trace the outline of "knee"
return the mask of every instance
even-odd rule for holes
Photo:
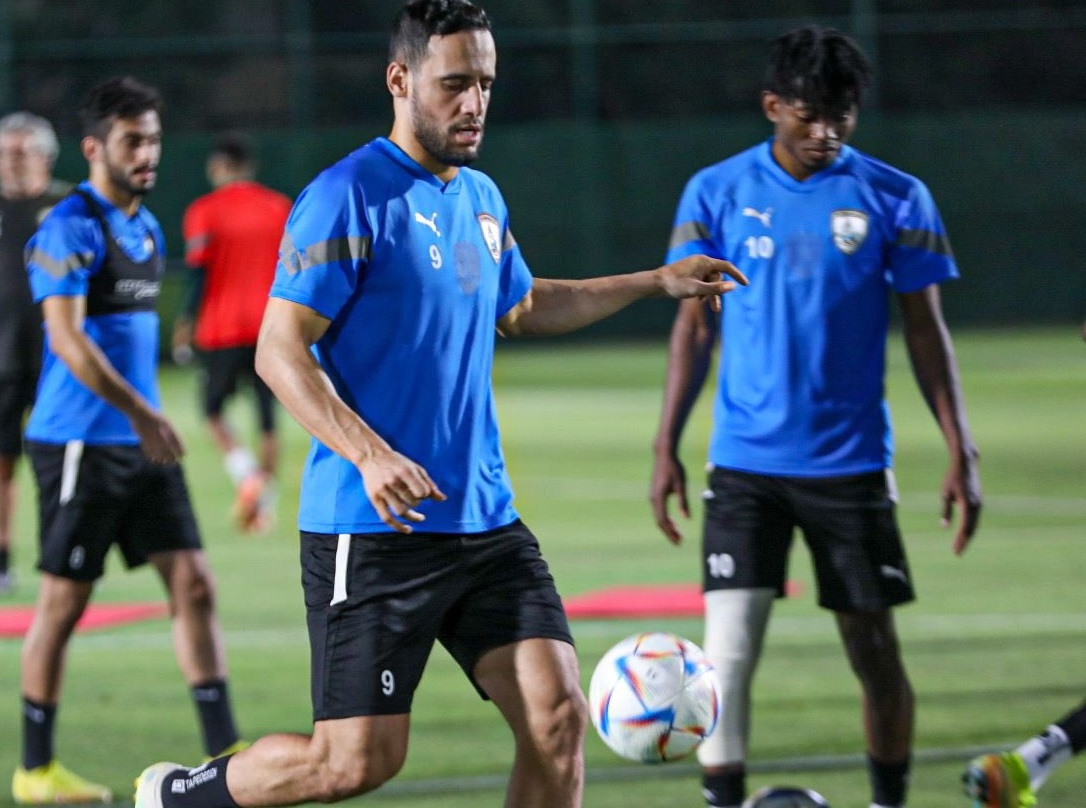
[[[319,767],[317,791],[312,798],[321,803],[332,803],[367,793],[376,789],[393,778],[401,769],[405,760],[405,753],[397,753],[390,750],[381,750],[359,758],[329,760]]]
[[[214,579],[209,570],[204,567],[194,569],[190,574],[182,577],[174,588],[172,594],[176,605],[188,611],[195,611],[205,613],[210,613],[215,609],[216,601],[216,587]]]
[[[584,737],[588,720],[588,706],[586,698],[579,688],[574,688],[564,694],[554,707],[530,722],[530,729],[532,736],[532,743],[543,759],[551,761],[563,768],[579,760],[582,753]]]

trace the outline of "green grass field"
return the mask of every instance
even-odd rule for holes
[[[1063,329],[960,332],[956,343],[971,420],[982,452],[986,507],[975,543],[962,559],[950,554],[950,534],[939,526],[938,489],[946,463],[941,439],[914,386],[899,339],[891,342],[888,390],[897,426],[900,511],[920,599],[898,613],[906,660],[918,697],[917,753],[910,804],[916,808],[963,808],[956,776],[975,750],[1014,744],[1063,714],[1086,695],[1086,591],[1082,576],[1086,514],[1086,349],[1074,324]],[[696,512],[683,547],[673,548],[655,531],[645,497],[665,361],[663,341],[649,345],[501,346],[495,376],[506,453],[523,517],[539,536],[564,595],[625,583],[684,583],[699,579]],[[284,489],[277,529],[261,538],[235,533],[227,515],[233,492],[196,417],[193,371],[169,368],[162,375],[168,410],[188,442],[187,472],[218,583],[237,711],[245,736],[309,729],[308,666],[293,514],[306,437],[285,415]],[[808,584],[804,595],[777,604],[756,686],[751,784],[792,783],[817,788],[837,808],[868,807],[856,684],[846,665],[829,616],[814,606],[805,551],[798,547],[789,577]],[[164,620],[78,635],[71,646],[67,686],[59,720],[58,755],[68,766],[127,795],[135,773],[157,759],[197,762],[201,756],[192,707],[173,660]],[[408,807],[501,806],[511,742],[495,709],[478,699],[443,649],[433,654],[416,701],[408,763],[399,778],[363,802]],[[688,762],[644,768],[620,761],[592,733],[587,742],[589,808],[647,808],[700,805],[695,768]],[[700,642],[699,620],[578,621],[574,623],[585,686],[596,659],[615,641],[639,629],[670,629]],[[0,732],[0,776],[13,769],[19,757],[18,640],[0,639],[0,689],[10,710]],[[17,543],[18,590],[3,603],[31,603],[35,592],[33,491],[24,466]],[[95,595],[99,602],[151,600],[161,596],[157,580],[146,569],[128,574],[115,562]],[[1042,806],[1082,806],[1086,792],[1086,762],[1075,761],[1059,772],[1042,793]],[[708,396],[704,396],[688,430],[682,451],[697,495],[708,427]],[[238,424],[250,424],[249,405],[238,402],[231,412]],[[0,805],[11,804],[6,785]]]

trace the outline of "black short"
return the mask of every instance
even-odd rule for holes
[[[500,529],[472,535],[426,534],[321,534],[301,532],[301,558],[311,652],[311,690],[314,720],[407,713],[435,640],[440,641],[475,684],[471,674],[480,657],[489,650],[534,637],[573,642],[566,615],[535,536],[519,521]]]
[[[27,452],[32,464],[39,492],[40,538],[39,570],[76,581],[93,581],[102,576],[106,556],[112,544],[117,544],[129,569],[142,564],[154,553],[201,548],[200,536],[181,466],[161,466],[150,463],[138,446],[95,446],[76,441],[61,445],[27,441]]]
[[[837,611],[876,611],[913,600],[914,592],[895,513],[895,499],[890,471],[829,478],[803,478],[768,476],[716,468],[711,471],[706,495],[703,537],[704,589],[773,588],[783,595],[794,529],[801,529],[810,552],[818,584],[820,606]]]
[[[200,352],[203,407],[204,414],[208,416],[220,415],[227,400],[237,392],[242,381],[254,389],[260,428],[264,432],[272,432],[275,427],[275,399],[271,390],[255,371],[255,346],[240,346]]]
[[[22,437],[27,413],[35,400],[36,383],[32,378],[0,380],[0,455],[10,457],[18,457],[22,452],[23,441]]]

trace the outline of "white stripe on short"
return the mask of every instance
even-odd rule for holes
[[[72,440],[65,444],[59,500],[60,505],[68,504],[74,495],[79,473],[80,462],[85,444],[82,440]]]
[[[333,596],[329,605],[333,606],[347,599],[347,588],[346,583],[348,560],[351,534],[339,534],[336,556],[333,586]]]

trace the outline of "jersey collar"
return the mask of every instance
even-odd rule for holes
[[[379,137],[371,142],[371,146],[399,165],[413,176],[431,185],[446,195],[460,193],[462,171],[458,171],[456,175],[448,183],[444,182],[417,162],[398,146],[386,137]]]
[[[771,137],[761,145],[759,152],[759,161],[777,181],[791,190],[800,191],[807,191],[812,190],[831,177],[842,172],[853,159],[853,148],[846,144],[841,147],[837,157],[832,164],[814,174],[805,181],[798,180],[782,168],[777,162],[772,153],[772,145],[775,138]]]

